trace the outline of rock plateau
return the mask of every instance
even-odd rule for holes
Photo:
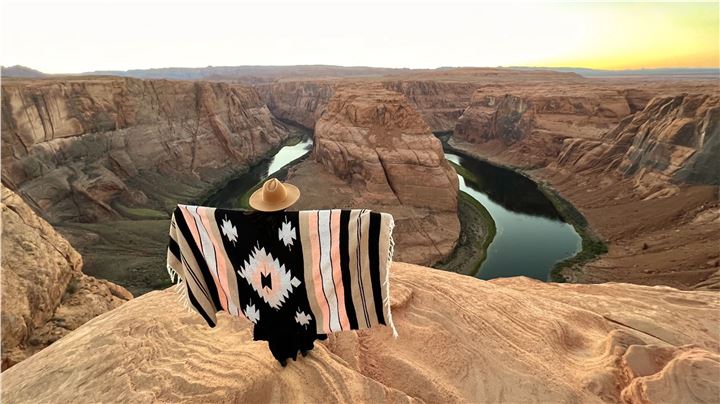
[[[544,283],[523,278],[483,281],[447,272],[395,262],[391,279],[392,310],[399,336],[396,340],[386,328],[335,334],[305,357],[282,368],[272,357],[265,343],[252,341],[252,323],[220,314],[218,327],[210,330],[198,315],[185,310],[171,290],[151,292],[89,322],[32,357],[3,373],[1,401],[5,403],[46,402],[263,402],[527,402],[714,402],[720,394],[720,357],[716,330],[720,308],[715,292],[685,292],[666,287],[650,287],[624,284],[582,285]]]

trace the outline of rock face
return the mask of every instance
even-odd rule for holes
[[[433,132],[445,132],[453,130],[458,119],[469,105],[473,94],[479,85],[471,82],[449,82],[429,80],[400,80],[396,81],[388,81],[381,83],[384,87],[390,90],[404,94],[410,105],[420,113]]]
[[[525,402],[532,399],[541,402],[714,402],[720,393],[717,378],[720,373],[719,347],[714,327],[719,320],[720,306],[714,292],[683,292],[670,288],[621,284],[589,285],[549,284],[520,277],[487,282],[450,273],[395,262],[391,280],[392,309],[399,336],[396,340],[386,328],[334,334],[305,357],[283,368],[272,358],[265,342],[252,342],[252,323],[220,314],[218,327],[210,330],[197,314],[186,312],[170,290],[149,293],[94,319],[31,358],[2,374],[2,400],[6,403],[33,402],[149,402],[153,401],[252,402],[359,402]]]
[[[422,116],[433,132],[453,130],[456,122],[470,102],[473,93],[479,84],[468,82],[447,82],[424,79],[422,80],[402,80],[378,81],[385,89],[404,94],[408,103]],[[308,128],[313,128],[325,109],[337,86],[351,84],[353,81],[328,80],[283,81],[255,86],[268,107],[276,117],[297,123]],[[356,78],[355,83],[359,83]]]
[[[640,90],[576,87],[565,85],[561,89],[547,87],[519,89],[512,93],[503,88],[478,89],[474,94],[470,105],[458,120],[454,130],[455,137],[460,140],[484,145],[516,165],[527,166],[547,165],[558,156],[563,146],[563,141],[568,138],[597,139],[627,116],[644,106],[649,98],[648,93]]]
[[[180,199],[196,196],[218,181],[260,159],[286,137],[286,131],[276,123],[256,92],[250,87],[220,83],[172,81],[101,77],[93,78],[30,80],[4,80],[2,87],[2,175],[3,183],[19,193],[51,221],[93,222],[133,216],[134,208],[149,208],[166,212]]]
[[[720,149],[720,97],[706,94],[684,95],[669,97],[656,97],[642,110],[625,119],[613,129],[602,136],[601,141],[568,140],[557,161],[558,166],[575,170],[616,171],[624,176],[652,177],[657,185],[653,192],[661,191],[670,181],[720,185],[720,161],[716,158]]]
[[[307,128],[312,129],[326,107],[328,102],[332,96],[336,83],[332,81],[290,81],[261,85],[256,87],[263,100],[275,116],[281,119],[297,123]]]
[[[112,309],[133,297],[122,287],[84,275],[82,271],[82,257],[47,222],[40,218],[14,192],[2,187],[2,221],[3,225],[2,252],[2,370],[10,367],[55,341],[93,317]]]
[[[593,104],[574,97],[563,102],[553,95],[537,98],[536,89],[522,96],[504,95],[500,99],[476,93],[472,106],[466,110],[457,125],[458,147],[498,163],[538,169],[531,172],[532,176],[553,186],[588,218],[591,226],[609,245],[609,252],[598,260],[564,272],[567,280],[579,282],[621,281],[646,284],[662,284],[687,289],[702,283],[716,271],[720,256],[715,242],[720,236],[720,204],[717,199],[720,168],[717,157],[720,137],[720,97],[715,89],[689,82],[687,86],[698,90],[697,94],[659,95],[645,100],[646,94],[659,91],[655,89],[618,92],[611,88],[593,99],[605,101]]]
[[[440,141],[434,137],[420,115],[410,107],[402,94],[389,91],[376,84],[338,86],[321,119],[316,123],[313,159],[327,171],[342,180],[352,189],[352,205],[392,213],[396,220],[396,249],[399,259],[428,264],[443,259],[452,251],[459,234],[460,227],[457,215],[457,198],[458,184],[457,175],[444,157]],[[320,194],[324,204],[341,203],[326,189],[313,190],[312,185],[303,182],[302,165],[290,178],[307,193]],[[313,206],[312,199],[305,199],[299,207],[306,208]],[[312,207],[341,207],[329,205]]]

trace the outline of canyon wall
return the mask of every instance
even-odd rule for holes
[[[317,121],[320,117],[332,95],[336,84],[334,81],[289,81],[255,86],[258,92],[272,113],[278,118],[296,123],[310,129],[314,128]]]
[[[404,94],[409,104],[422,116],[433,132],[445,132],[453,130],[456,122],[466,108],[470,104],[472,95],[479,85],[471,82],[449,82],[430,80],[398,80],[381,82],[383,86],[389,90]]]
[[[299,208],[342,207],[359,207],[386,211],[393,214],[396,220],[396,257],[403,260],[429,264],[445,258],[452,250],[459,235],[460,228],[457,213],[458,180],[454,171],[444,158],[442,146],[418,113],[411,107],[402,94],[390,91],[375,83],[339,85],[315,127],[315,140],[312,161],[304,163],[290,173],[289,180],[305,190]],[[318,167],[336,178],[319,182]]]
[[[548,164],[558,156],[563,146],[563,141],[568,138],[597,139],[627,116],[642,108],[650,97],[646,91],[638,90],[575,87],[568,85],[559,90],[544,86],[528,88],[511,92],[503,87],[477,90],[473,95],[471,103],[458,120],[454,129],[454,137],[459,140],[486,145],[494,151],[503,154],[512,164],[529,167]]]
[[[431,80],[405,80],[375,81],[370,79],[362,81],[321,80],[315,81],[284,81],[256,86],[259,93],[274,115],[281,119],[297,123],[308,128],[313,128],[325,109],[336,87],[355,83],[360,85],[367,84],[374,85],[378,83],[385,88],[405,95],[407,101],[423,118],[433,132],[444,132],[453,130],[456,122],[470,102],[474,91],[480,85],[469,82],[447,82]]]
[[[683,403],[714,402],[720,394],[720,357],[716,330],[720,311],[716,292],[684,292],[666,287],[650,287],[624,284],[580,285],[545,283],[524,278],[497,279],[489,282],[438,270],[395,262],[391,274],[391,307],[399,336],[396,340],[386,327],[332,334],[305,357],[282,368],[271,355],[266,343],[252,341],[252,322],[219,313],[218,326],[210,330],[199,315],[182,308],[172,290],[154,291],[96,318],[39,353],[5,372],[2,378],[2,401],[7,404],[30,402],[215,402],[476,402],[626,402],[630,403],[669,402]]]
[[[195,197],[220,180],[264,157],[267,152],[281,143],[288,133],[273,117],[255,90],[250,87],[221,83],[195,82],[99,77],[37,80],[4,80],[2,86],[2,181],[51,221],[93,222],[133,216],[133,208],[150,208],[166,213],[178,201]]]
[[[112,309],[133,297],[125,288],[87,276],[82,273],[83,260],[73,247],[44,220],[38,217],[20,197],[6,188],[0,187],[2,194],[2,222],[3,226],[2,245],[2,369],[5,370],[52,343],[95,316]]]
[[[648,188],[647,192],[661,192],[669,182],[681,182],[720,185],[720,161],[718,157],[720,141],[720,97],[706,94],[682,94],[675,96],[653,98],[644,109],[626,118],[614,128],[603,135],[599,141],[576,139],[569,139],[564,146],[556,162],[556,167],[575,171],[614,172],[626,177],[634,176]]]
[[[720,96],[716,86],[699,80],[678,82],[636,83],[637,90],[615,83],[583,89],[570,86],[552,92],[547,88],[525,88],[506,94],[490,94],[479,89],[457,124],[453,144],[479,157],[498,163],[522,168],[536,180],[550,185],[582,212],[589,222],[591,230],[608,243],[609,252],[598,259],[563,269],[562,275],[566,280],[576,282],[597,282],[618,281],[689,288],[705,282],[717,272],[720,259],[716,241],[720,236],[720,203],[718,199],[720,179],[720,165],[717,158],[720,146]]]

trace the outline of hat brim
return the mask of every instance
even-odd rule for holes
[[[286,199],[272,203],[269,203],[263,200],[262,195],[263,188],[261,187],[252,193],[249,199],[249,204],[254,210],[269,212],[278,211],[286,208],[294,204],[300,198],[300,190],[295,186],[291,184],[282,182],[287,192]]]

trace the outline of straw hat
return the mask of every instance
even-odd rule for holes
[[[269,212],[282,210],[292,205],[299,199],[300,193],[299,189],[294,185],[287,183],[283,183],[274,178],[266,181],[261,188],[253,192],[249,200],[250,206],[259,211]]]

